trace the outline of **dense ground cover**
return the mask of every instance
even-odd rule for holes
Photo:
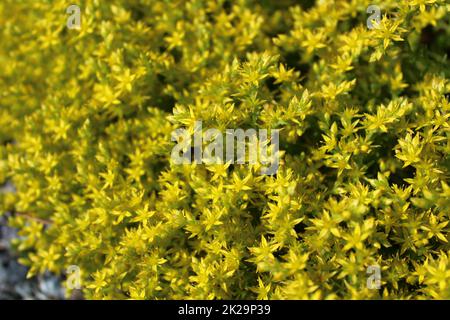
[[[30,276],[45,272],[64,273],[70,265],[80,267],[85,298],[208,299],[441,298],[450,298],[449,224],[450,210],[450,131],[449,4],[444,0],[334,1],[217,1],[81,0],[81,29],[67,29],[66,0],[36,1],[2,0],[0,6],[0,183],[12,182],[17,191],[0,193],[0,214],[9,217],[9,224],[20,231],[14,246],[22,253],[21,263],[30,266]],[[198,119],[210,128],[280,129],[280,166],[276,175],[260,175],[258,165],[175,165],[171,160],[171,134],[177,127],[191,130]],[[379,5],[383,19],[372,30],[367,27],[368,5]],[[379,290],[367,285],[369,271],[380,267],[381,280]]]

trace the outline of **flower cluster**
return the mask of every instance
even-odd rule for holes
[[[81,28],[67,29],[67,1],[0,1],[0,184],[12,183],[16,190],[0,192],[0,214],[8,215],[10,225],[19,229],[20,238],[15,244],[22,254],[21,263],[31,266],[29,276],[48,271],[63,274],[69,266],[79,266],[84,297],[95,299],[346,299],[450,299],[450,69],[447,55],[450,49],[450,5],[444,0],[387,0],[377,3],[367,0],[336,1],[178,0],[79,0]],[[276,175],[260,175],[261,164],[175,164],[171,159],[171,132],[182,127],[192,133],[196,122],[223,132],[228,128],[279,130],[280,163]],[[367,287],[367,267],[378,265],[381,271],[380,290]],[[369,5],[381,7],[381,19],[372,29],[366,26]]]

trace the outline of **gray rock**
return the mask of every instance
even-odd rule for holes
[[[17,263],[17,257],[14,253],[11,247],[11,240],[18,236],[15,230],[7,226],[5,217],[0,215],[0,299],[37,299],[41,300],[54,299],[64,299],[64,291],[61,285],[61,279],[58,277],[49,273],[29,279],[26,278],[28,268]]]

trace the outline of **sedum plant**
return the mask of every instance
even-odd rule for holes
[[[47,271],[64,274],[69,266],[79,266],[84,297],[93,299],[450,299],[450,129],[449,4],[444,0],[333,1],[177,0],[80,0],[81,28],[67,28],[66,0],[2,0],[0,8],[0,184],[12,183],[16,191],[1,190],[0,211],[20,234],[14,246],[21,252],[21,263],[30,266],[29,277]],[[261,175],[258,164],[175,165],[171,160],[171,133],[178,128],[193,130],[195,121],[212,128],[279,128],[281,164],[276,175]],[[382,18],[368,29],[368,6],[379,5]],[[379,266],[381,278],[378,288],[368,287],[369,268]]]

